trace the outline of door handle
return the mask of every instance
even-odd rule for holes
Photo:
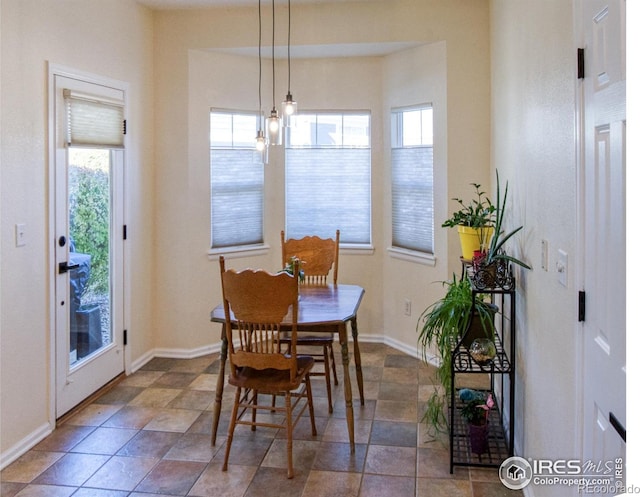
[[[65,261],[59,263],[59,274],[63,274],[71,270],[73,270],[79,268],[80,264],[73,264],[69,265],[67,261]]]
[[[610,412],[609,415],[609,421],[612,425],[615,430],[625,443],[626,443],[626,429],[612,412]]]

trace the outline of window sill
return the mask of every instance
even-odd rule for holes
[[[340,243],[340,254],[343,255],[355,254],[360,255],[370,255],[374,253],[374,246],[367,244],[350,244]]]
[[[255,245],[236,246],[221,248],[214,248],[208,250],[208,255],[209,260],[217,260],[220,255],[224,255],[228,259],[265,255],[269,254],[270,246],[266,244],[259,244]]]
[[[394,258],[410,262],[431,266],[436,266],[436,259],[435,255],[422,252],[415,251],[393,247],[389,247],[387,250],[392,258]]]

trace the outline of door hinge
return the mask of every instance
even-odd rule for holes
[[[127,240],[127,225],[123,225],[123,240]]]
[[[585,75],[585,69],[584,48],[578,48],[577,51],[577,78],[580,79],[584,79]]]
[[[125,345],[125,347],[128,343],[128,332],[125,328],[125,330],[123,330],[123,345]]]
[[[126,135],[127,133],[127,120],[125,120],[127,119],[123,120],[123,134]]]
[[[578,294],[578,318],[579,322],[584,322],[585,320],[586,304],[586,295],[585,291],[579,291]]]

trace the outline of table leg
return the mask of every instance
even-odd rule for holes
[[[354,358],[356,373],[357,382],[359,391],[361,405],[364,406],[365,402],[364,400],[363,383],[363,376],[361,364],[361,359],[358,341],[357,320],[355,316],[351,320],[351,326],[354,348]]]
[[[352,397],[352,392],[349,371],[349,355],[346,323],[342,323],[340,326],[339,333],[342,355],[343,368],[344,372],[344,392],[346,408],[346,416],[350,445],[350,453],[355,453],[354,420]]]
[[[221,411],[222,398],[223,394],[225,379],[225,369],[228,350],[228,345],[226,335],[225,326],[223,323],[222,330],[222,339],[220,357],[220,367],[217,381],[214,407],[213,414],[211,444],[215,446],[216,440],[217,432]]]

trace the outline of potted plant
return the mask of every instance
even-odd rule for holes
[[[489,412],[495,404],[491,392],[485,397],[482,392],[464,389],[458,394],[463,401],[463,405],[460,411],[461,416],[466,420],[469,430],[469,437],[472,453],[479,455],[487,452],[488,446],[489,422],[488,423]]]
[[[454,273],[452,280],[442,282],[447,288],[445,295],[425,309],[420,315],[417,326],[418,339],[422,347],[424,361],[431,346],[435,345],[438,355],[439,363],[436,373],[436,378],[442,385],[442,393],[438,388],[428,401],[426,412],[422,419],[438,432],[447,430],[448,426],[442,410],[448,403],[447,399],[451,388],[451,366],[452,352],[461,339],[467,348],[478,337],[494,337],[494,318],[497,308],[492,304],[484,301],[481,294],[473,298],[471,284],[467,277],[458,279]]]
[[[297,265],[299,269],[299,281],[302,282],[304,281],[304,272],[301,268],[305,261],[301,261],[297,256],[290,257],[285,266],[279,273],[285,272],[293,276],[295,271],[295,266]]]
[[[497,199],[495,207],[495,216],[494,231],[489,244],[486,250],[481,250],[473,256],[473,281],[477,288],[482,289],[493,287],[512,288],[513,282],[509,268],[509,263],[513,263],[527,269],[532,268],[523,261],[504,252],[504,244],[524,227],[520,226],[505,234],[503,226],[509,183],[505,184],[504,193],[501,194],[499,175],[496,170],[497,188]]]
[[[442,227],[457,227],[461,245],[463,259],[471,260],[475,251],[486,251],[490,239],[493,233],[493,227],[495,220],[494,216],[496,208],[478,183],[471,183],[475,190],[475,196],[467,205],[461,198],[452,198],[459,204],[460,208],[451,215],[451,217],[442,223]]]

